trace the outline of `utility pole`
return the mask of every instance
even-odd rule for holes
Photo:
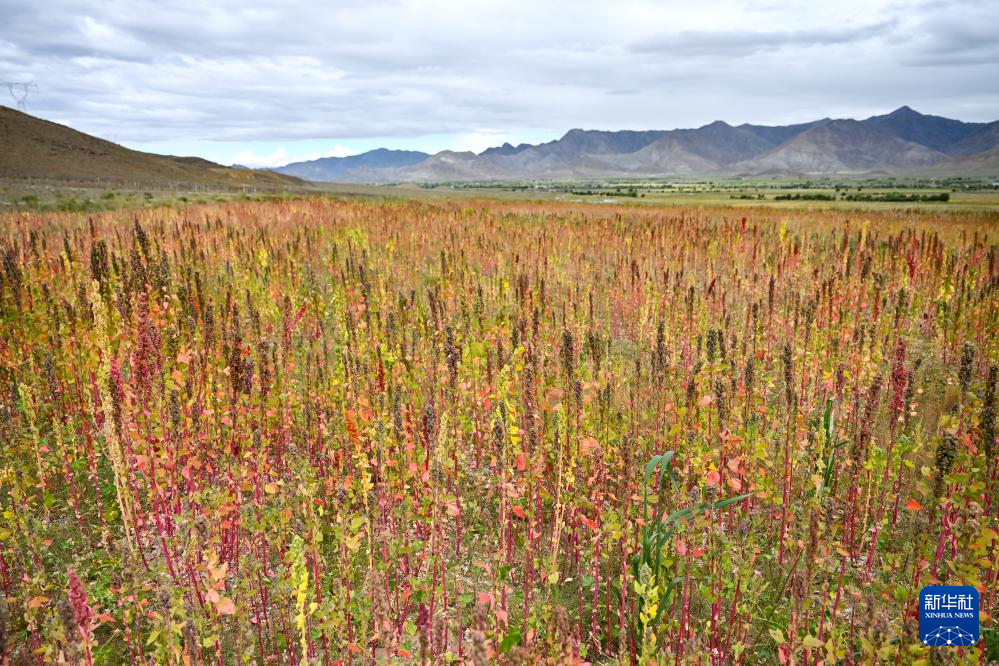
[[[5,85],[15,102],[16,106],[19,111],[26,112],[27,107],[26,100],[31,90],[38,88],[33,80],[25,82],[0,82],[0,84]]]

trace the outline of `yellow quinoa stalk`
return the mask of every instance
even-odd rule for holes
[[[872,497],[873,494],[872,489],[874,473],[874,469],[867,472],[867,485],[865,493],[866,495],[862,520],[860,524],[862,527],[861,535],[866,535],[867,531],[867,524],[870,513]]]
[[[107,333],[108,318],[106,307],[101,296],[97,281],[91,281],[89,296],[94,317],[94,326],[101,358],[97,374],[97,380],[102,409],[105,415],[103,428],[107,449],[106,453],[112,467],[117,498],[123,526],[130,548],[134,549],[133,501],[127,485],[127,469],[124,450],[118,437],[113,418],[114,405],[110,389],[111,355],[110,343]]]
[[[36,413],[34,397],[30,388],[22,382],[18,387],[18,392],[21,400],[24,413],[30,432],[35,455],[38,478],[38,484],[44,498],[46,490],[46,478],[43,461],[41,455],[41,440],[36,420]]]
[[[501,371],[497,380],[496,397],[497,406],[494,411],[493,424],[494,433],[498,433],[502,428],[502,445],[499,462],[500,478],[499,488],[500,502],[499,525],[506,525],[507,515],[507,502],[508,458],[510,434],[510,404],[508,400],[508,393],[509,373],[506,366]],[[506,530],[501,528],[499,532],[499,539],[497,555],[497,560],[501,561],[506,548]],[[504,423],[504,413],[507,417]]]
[[[640,621],[643,628],[643,634],[639,637],[641,641],[639,648],[639,665],[656,664],[656,648],[657,638],[653,626],[653,622],[658,613],[660,591],[658,586],[652,579],[651,571],[648,565],[643,563],[640,568],[638,577],[633,584],[634,591],[642,598],[643,602],[640,613]]]
[[[364,509],[364,514],[367,524],[365,528],[367,545],[368,565],[370,569],[373,565],[373,549],[371,524],[373,524],[369,495],[374,486],[371,468],[371,462],[360,437],[354,416],[348,414],[344,416],[347,421],[347,427],[354,445],[354,456],[361,486],[361,498]]]
[[[562,503],[563,477],[565,458],[564,452],[568,449],[566,419],[563,409],[559,405],[555,412],[555,421],[556,439],[559,443],[557,458],[557,471],[556,502],[554,518],[553,549],[548,582],[552,584],[558,583],[558,559],[561,535],[563,523],[564,507]]]
[[[296,624],[300,637],[300,647],[302,655],[301,664],[304,666],[308,664],[308,643],[306,603],[309,587],[309,574],[305,556],[304,543],[300,535],[295,535],[289,551],[291,560],[291,579],[295,593],[295,599],[297,611]]]
[[[446,460],[444,456],[447,450],[446,446],[447,444],[448,430],[450,426],[448,413],[445,411],[440,414],[439,420],[438,435],[435,441],[431,459],[431,471],[434,476],[445,475]]]
[[[438,479],[445,474],[445,462],[442,458],[442,452],[446,451],[447,431],[450,426],[448,415],[445,411],[440,417],[438,433],[431,456],[431,475]],[[437,534],[436,526],[440,492],[440,483],[433,483],[433,489],[432,514],[431,519],[430,542],[432,547]],[[431,546],[430,552],[434,552]]]

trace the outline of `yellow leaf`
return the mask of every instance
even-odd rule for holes
[[[41,607],[42,605],[49,601],[49,598],[43,595],[38,595],[40,596],[36,596],[29,601],[28,606],[29,608],[33,609]]]
[[[782,631],[778,629],[769,629],[768,632],[775,642],[779,645],[783,644],[785,641]]]
[[[275,483],[267,483],[264,487],[265,492],[269,494],[276,494],[278,491],[278,485]]]
[[[235,606],[233,601],[227,597],[222,597],[216,604],[216,608],[220,614],[227,615],[231,615],[235,613]]]

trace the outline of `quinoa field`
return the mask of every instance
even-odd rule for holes
[[[999,662],[999,489],[996,434],[996,391],[999,344],[999,229],[995,212],[890,211],[639,207],[494,200],[374,201],[302,199],[76,214],[11,212],[0,217],[0,664],[292,664],[332,666],[390,664],[983,664]],[[931,584],[977,586],[983,638],[972,648],[927,648],[918,632],[918,591]]]

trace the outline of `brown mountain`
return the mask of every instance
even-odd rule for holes
[[[930,176],[990,176],[994,178],[999,177],[999,144],[984,151],[968,155],[958,156],[915,171],[914,173]]]
[[[764,174],[772,173],[817,174],[856,174],[883,171],[893,171],[922,167],[946,160],[947,155],[928,147],[896,137],[886,131],[855,120],[835,120],[807,130],[766,153],[731,166],[738,173]]]
[[[863,121],[864,124],[883,130],[901,139],[917,143],[941,152],[950,154],[953,146],[985,127],[983,123],[970,123],[938,116],[920,113],[907,106],[903,106],[888,114],[871,117]]]
[[[346,176],[361,182],[424,181],[457,181],[578,178],[614,176],[679,174],[708,174],[717,172],[724,166],[772,148],[773,144],[749,131],[717,121],[701,128],[665,131],[626,131],[614,132],[572,129],[559,140],[532,146],[489,149],[478,155],[468,152],[442,151],[413,166],[389,169],[369,169],[353,171]]]
[[[633,153],[618,156],[614,163],[622,169],[645,174],[708,174],[724,170],[726,166],[763,153],[772,148],[774,143],[746,129],[732,126],[721,120],[696,129],[683,129],[666,132],[662,137]]]
[[[99,184],[107,186],[154,185],[182,188],[193,186],[236,187],[275,189],[306,186],[304,180],[267,171],[229,168],[200,158],[157,155],[133,150],[80,132],[59,124],[40,119],[7,107],[0,106],[0,178],[29,178]]]
[[[957,156],[970,156],[987,151],[999,146],[999,121],[986,124],[978,131],[968,136],[950,147],[949,154]]]
[[[612,161],[619,170],[640,174],[689,175],[706,174],[718,171],[721,165],[717,162],[691,149],[690,142],[678,136],[666,136],[634,153],[616,156]]]
[[[743,124],[736,127],[750,132],[766,140],[775,146],[780,144],[815,126],[830,122],[831,118],[824,118],[819,120],[806,123],[788,125],[784,126],[768,126],[748,124]]]

